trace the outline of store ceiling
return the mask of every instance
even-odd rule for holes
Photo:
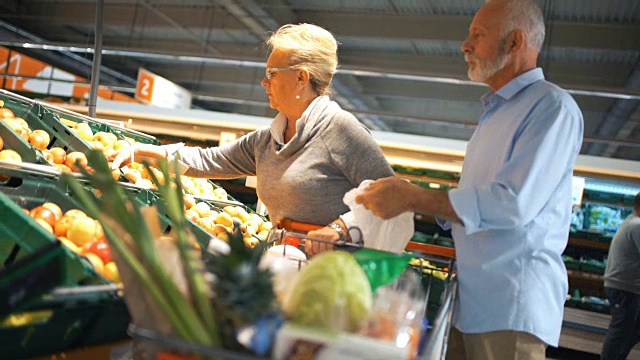
[[[488,88],[468,81],[460,47],[475,12],[485,1],[479,0],[184,0],[124,1],[106,0],[104,8],[104,53],[102,61],[104,69],[100,84],[115,86],[122,91],[133,90],[138,68],[143,67],[187,88],[195,95],[194,105],[207,109],[272,117],[275,113],[268,105],[264,89],[260,86],[267,54],[262,44],[270,32],[287,23],[309,22],[325,27],[339,39],[340,71],[335,79],[336,100],[372,129],[466,140],[471,136],[482,110],[479,98]],[[585,141],[582,154],[636,160],[640,159],[640,2],[635,0],[540,0],[547,22],[547,38],[538,61],[548,79],[571,91],[583,112],[585,120]],[[95,1],[55,1],[3,0],[0,5],[0,45],[11,47],[81,76],[89,78],[92,55],[83,50],[94,45]],[[73,53],[20,47],[24,41],[77,48]]]

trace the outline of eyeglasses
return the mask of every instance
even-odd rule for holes
[[[265,75],[267,79],[267,80],[271,80],[272,77],[274,72],[283,71],[296,70],[296,68],[288,67],[285,67],[281,68],[266,68]]]

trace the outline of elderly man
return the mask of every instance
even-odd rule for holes
[[[420,188],[396,177],[381,179],[373,183],[356,200],[385,220],[406,211],[432,215],[445,220],[451,226],[457,252],[459,291],[447,359],[544,359],[547,345],[558,346],[565,298],[568,290],[567,276],[561,255],[567,243],[571,212],[571,188],[572,170],[581,146],[583,131],[582,115],[576,103],[566,91],[545,80],[542,70],[535,65],[545,34],[542,11],[530,0],[490,0],[476,13],[462,47],[471,80],[487,84],[492,89],[481,98],[485,111],[468,145],[458,188],[446,192]]]

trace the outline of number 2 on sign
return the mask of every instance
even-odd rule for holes
[[[136,98],[143,101],[147,103],[151,103],[152,102],[154,86],[154,75],[148,72],[141,69],[138,75],[138,79],[136,89]]]
[[[148,79],[144,78],[146,79],[142,79],[142,86],[141,91],[140,91],[143,96],[147,97],[150,95],[149,92],[150,83],[149,79]]]

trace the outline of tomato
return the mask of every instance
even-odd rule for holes
[[[112,261],[112,257],[109,246],[105,240],[101,239],[102,240],[96,240],[89,243],[84,246],[83,249],[85,253],[92,253],[96,255],[106,264]]]

